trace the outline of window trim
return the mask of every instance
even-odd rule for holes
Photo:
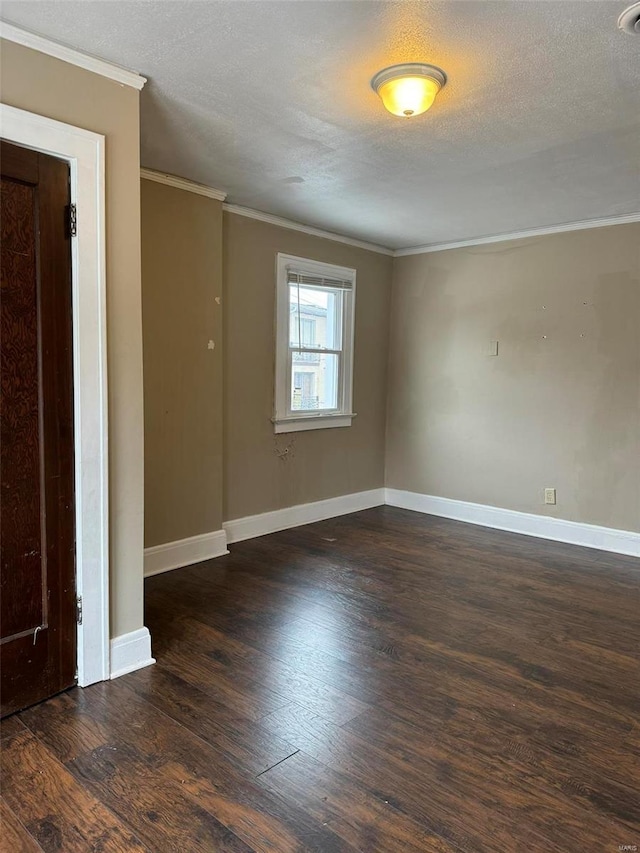
[[[352,410],[355,316],[356,270],[286,254],[278,253],[276,257],[276,292],[275,337],[276,341],[274,413],[272,419],[275,434],[324,428],[349,427],[355,414]],[[289,265],[309,274],[351,282],[351,290],[344,293],[343,335],[341,360],[342,366],[339,378],[339,405],[335,411],[324,410],[314,414],[307,411],[297,414],[290,413],[288,401],[291,391],[291,377],[289,330],[289,288],[287,280],[287,272]]]

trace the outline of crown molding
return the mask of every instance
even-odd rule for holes
[[[394,252],[392,249],[345,236],[266,213],[249,208],[232,204],[223,204],[224,211],[288,229],[302,232],[314,236],[342,243],[389,256],[393,256]]]
[[[223,204],[223,210],[260,221],[361,248],[394,257],[400,257],[502,242],[506,241],[573,231],[640,222],[640,212],[625,214],[602,218],[578,221],[551,226],[547,226],[460,241],[411,247],[393,250],[376,244],[369,243],[306,225],[257,210],[232,204]]]
[[[211,198],[220,201],[226,200],[227,193],[221,190],[194,182],[177,176],[148,169],[142,168],[140,172],[141,179],[148,180]]]
[[[55,58],[131,87],[139,91],[143,88],[147,80],[144,76],[99,58],[89,55],[3,21],[0,21],[0,38],[13,42],[48,55]]]
[[[548,226],[461,241],[419,246],[395,250],[394,257],[398,257],[443,251],[453,249],[496,243],[506,241],[573,231],[640,222],[640,212],[595,219],[578,221],[552,226]]]

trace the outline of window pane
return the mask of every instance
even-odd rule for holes
[[[290,320],[289,332],[290,346],[335,349],[342,349],[341,339],[342,335],[341,325],[342,317],[343,292],[320,288],[305,287],[289,284]]]
[[[316,347],[317,331],[317,322],[316,318],[301,317],[300,322],[300,342],[302,346]]]
[[[313,353],[301,353],[293,351],[292,359],[291,411],[295,412],[328,409],[338,409],[338,400],[339,356],[335,354]]]

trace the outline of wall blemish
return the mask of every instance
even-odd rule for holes
[[[283,443],[285,440],[276,437],[274,450],[275,454],[281,461],[285,462],[289,459],[295,457],[295,435],[286,441],[286,444]]]

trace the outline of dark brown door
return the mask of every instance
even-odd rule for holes
[[[1,550],[0,651],[2,717],[41,700],[76,683],[76,628],[71,281],[70,240],[68,224],[69,164],[39,153],[0,142],[1,199],[0,388],[0,546]]]

